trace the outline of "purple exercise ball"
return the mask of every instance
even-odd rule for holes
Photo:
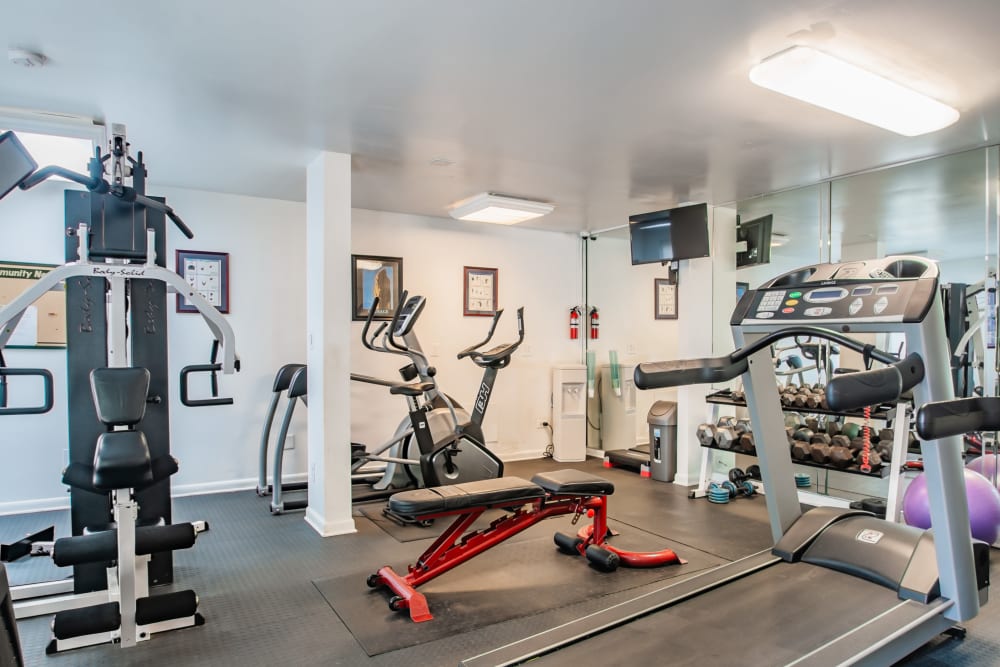
[[[982,475],[972,470],[964,469],[967,500],[968,500],[972,537],[990,544],[995,543],[1000,533],[1000,492]],[[909,525],[927,529],[931,527],[930,513],[925,474],[921,473],[908,486],[903,499],[903,512],[905,522]]]
[[[997,466],[997,458],[992,454],[978,457],[967,463],[965,467],[982,475],[992,482]],[[1000,485],[1000,478],[997,478],[997,484]]]

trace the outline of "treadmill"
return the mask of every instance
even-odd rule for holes
[[[921,257],[899,256],[880,259],[806,266],[780,276],[743,295],[730,319],[738,350],[724,357],[641,364],[634,375],[639,389],[723,382],[742,376],[757,445],[774,547],[663,587],[464,661],[464,667],[511,665],[533,660],[532,665],[578,665],[613,650],[615,664],[839,665],[844,664],[886,665],[896,662],[941,633],[965,634],[958,624],[976,616],[988,593],[989,546],[971,539],[964,484],[961,437],[957,433],[985,422],[982,410],[975,407],[954,409],[948,349],[936,265]],[[839,411],[896,399],[911,386],[918,405],[936,401],[918,414],[933,527],[928,531],[888,522],[862,511],[821,506],[804,512],[798,502],[770,346],[794,335],[821,337],[886,366],[831,378],[826,394],[831,408]],[[848,335],[898,331],[906,336],[908,356],[902,360]]]

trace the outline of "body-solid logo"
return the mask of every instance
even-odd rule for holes
[[[860,531],[856,537],[856,541],[872,544],[877,544],[885,534],[875,529],[866,529],[861,531]]]

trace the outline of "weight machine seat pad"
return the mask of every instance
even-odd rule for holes
[[[86,464],[75,462],[69,465],[63,472],[62,483],[75,488],[98,494],[106,494],[105,490],[99,489],[94,486],[94,467]],[[152,480],[150,484],[131,487],[137,490],[141,490],[149,486],[169,477],[178,472],[179,468],[177,460],[169,455],[153,458],[151,462]]]
[[[390,497],[388,507],[391,512],[405,516],[415,516],[468,508],[497,506],[506,507],[515,506],[542,498],[546,495],[544,490],[537,485],[516,477],[504,477],[500,478],[400,492]]]
[[[152,466],[147,442],[143,433],[139,431],[116,431],[103,434],[98,438],[94,461],[93,485],[96,489],[104,491],[127,488],[136,488],[152,484],[153,480]]]
[[[92,393],[98,417],[102,423],[111,426],[121,425],[130,426],[138,423],[143,419],[150,382],[150,373],[147,369],[139,367],[94,368],[90,375]]]
[[[573,469],[567,469],[558,471],[538,473],[533,476],[531,481],[553,495],[570,495],[591,496],[598,495],[602,496],[613,494],[614,488],[613,483],[603,478]]]

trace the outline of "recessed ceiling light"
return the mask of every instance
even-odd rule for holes
[[[453,218],[466,221],[475,221],[499,224],[514,224],[546,215],[554,210],[554,206],[547,203],[499,195],[492,193],[482,193],[453,203],[448,207],[449,213]]]
[[[794,46],[767,58],[751,69],[750,80],[757,85],[806,102],[906,136],[915,136],[939,130],[956,122],[960,115],[957,110],[938,101],[895,82],[809,47]]]
[[[429,160],[429,164],[433,166],[440,167],[445,167],[454,165],[455,161],[449,158],[441,156],[437,156]]]

